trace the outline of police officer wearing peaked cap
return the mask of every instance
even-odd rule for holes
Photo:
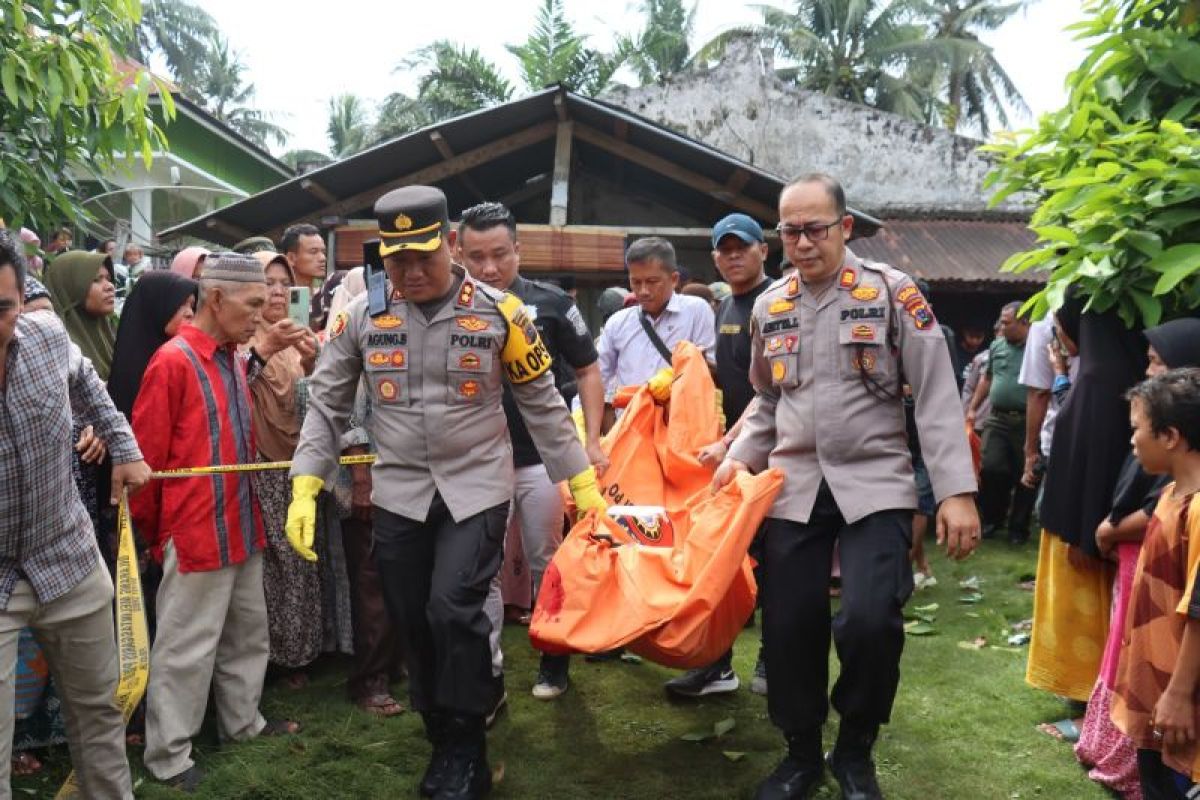
[[[405,644],[412,706],[421,713],[434,751],[420,786],[422,795],[445,799],[482,797],[490,788],[483,719],[491,700],[490,623],[482,610],[490,582],[500,566],[508,506],[514,487],[512,453],[501,395],[506,380],[552,481],[567,480],[580,510],[604,507],[593,472],[553,378],[549,356],[518,298],[475,281],[450,258],[453,241],[444,194],[434,187],[410,186],[384,194],[374,206],[381,236],[380,251],[391,287],[386,298],[361,295],[328,324],[328,342],[311,380],[311,400],[292,468],[293,498],[286,529],[290,540],[311,552],[317,491],[335,479],[340,434],[345,430],[360,379],[364,379],[375,406],[368,426],[379,451],[373,469],[374,549],[388,611]]]
[[[746,468],[779,467],[787,477],[765,523],[762,547],[764,640],[769,681],[768,708],[771,720],[785,734],[789,753],[758,789],[757,800],[808,798],[824,777],[821,732],[828,713],[828,647],[832,635],[842,667],[831,697],[840,717],[839,736],[827,761],[847,800],[881,799],[871,753],[880,725],[888,721],[899,680],[899,662],[904,643],[902,608],[913,587],[908,555],[917,500],[902,403],[902,383],[912,385],[917,426],[937,501],[937,532],[951,556],[964,557],[978,544],[980,526],[973,499],[976,486],[956,383],[944,338],[923,295],[908,276],[890,266],[862,261],[845,246],[853,227],[840,184],[828,175],[812,174],[790,183],[779,196],[780,238],[796,272],[766,288],[751,310],[751,380],[758,397],[713,481],[718,487]],[[831,625],[829,593],[830,569],[835,542],[838,547],[842,578],[841,605]]]

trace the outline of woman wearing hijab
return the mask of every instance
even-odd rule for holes
[[[1145,341],[1141,332],[1127,328],[1114,309],[1104,313],[1085,312],[1086,298],[1070,294],[1056,315],[1061,330],[1079,346],[1079,367],[1074,383],[1057,417],[1046,473],[1040,516],[1042,532],[1035,590],[1034,617],[1026,675],[1027,683],[1083,705],[1091,694],[1099,671],[1107,637],[1112,595],[1112,564],[1101,557],[1095,537],[1096,528],[1110,513],[1116,480],[1129,449],[1127,389],[1140,380],[1146,368]],[[1077,726],[1068,719],[1055,725],[1068,740],[1078,738]]]
[[[126,302],[118,328],[107,389],[116,407],[129,419],[140,387],[142,376],[151,358],[158,349],[177,333],[181,326],[192,319],[198,302],[198,283],[172,271],[148,271],[135,285]]]
[[[285,469],[253,472],[256,497],[260,503],[267,541],[264,557],[264,588],[268,617],[271,663],[292,672],[288,682],[297,689],[306,682],[300,670],[320,655],[323,638],[320,562],[307,562],[290,547],[284,531],[290,495],[290,483]],[[260,462],[290,461],[298,442],[301,421],[297,401],[300,382],[312,371],[316,354],[316,344],[309,338],[277,352],[267,351],[268,330],[288,317],[289,291],[295,281],[285,256],[264,250],[253,254],[263,265],[269,294],[255,335],[248,344],[251,352],[266,362],[250,383],[254,437]]]
[[[202,247],[192,246],[179,251],[174,258],[169,271],[186,278],[196,280],[201,278],[205,259],[210,255],[210,251]]]
[[[1079,762],[1090,768],[1089,777],[1119,794],[1126,800],[1142,800],[1135,744],[1111,721],[1110,707],[1125,630],[1129,599],[1142,540],[1160,493],[1170,478],[1147,474],[1130,452],[1117,481],[1111,513],[1099,526],[1095,534],[1100,551],[1118,562],[1118,572],[1113,598],[1110,629],[1099,674],[1088,707],[1075,752]],[[1146,377],[1153,377],[1171,369],[1200,366],[1200,319],[1186,317],[1146,330],[1145,336],[1149,343]]]

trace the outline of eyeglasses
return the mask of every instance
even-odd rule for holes
[[[796,226],[781,222],[775,227],[782,239],[789,242],[797,242],[802,234],[811,242],[825,241],[828,237],[830,229],[840,224],[840,220],[826,224],[812,223],[801,226]]]

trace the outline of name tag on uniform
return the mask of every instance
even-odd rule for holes
[[[735,324],[722,324],[719,329],[719,334],[724,335],[736,335],[742,333],[742,326]]]

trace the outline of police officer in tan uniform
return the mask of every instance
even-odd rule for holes
[[[798,270],[765,290],[753,309],[751,379],[758,397],[713,481],[722,486],[739,470],[783,469],[786,482],[768,517],[764,537],[764,636],[770,684],[768,712],[787,740],[789,754],[757,790],[759,800],[808,797],[824,778],[821,731],[828,713],[828,651],[831,632],[842,667],[831,699],[840,716],[840,730],[828,762],[846,799],[880,798],[871,752],[880,725],[888,721],[899,679],[899,663],[904,641],[902,608],[913,588],[908,556],[916,497],[900,387],[907,381],[915,394],[917,425],[938,502],[937,534],[952,557],[965,557],[977,545],[980,526],[973,499],[976,487],[957,386],[942,334],[925,299],[907,275],[886,265],[863,262],[845,247],[853,226],[840,185],[828,175],[814,174],[798,179],[781,192],[779,230],[787,258]],[[831,625],[829,583],[835,542],[838,546],[842,579],[841,608]]]
[[[486,758],[484,716],[491,698],[490,624],[482,609],[489,585],[500,565],[508,507],[514,488],[512,452],[502,400],[502,382],[507,380],[552,481],[567,480],[579,509],[604,508],[593,472],[553,378],[550,357],[517,298],[474,281],[450,256],[453,243],[444,194],[434,187],[410,186],[383,195],[375,205],[390,293],[367,291],[328,324],[328,343],[311,380],[311,400],[293,465],[293,503],[289,510],[288,535],[300,548],[311,551],[316,491],[335,479],[340,436],[346,427],[360,377],[365,373],[375,410],[368,425],[379,454],[373,467],[374,549],[389,613],[405,643],[412,707],[422,713],[434,753],[420,787],[422,795],[448,799],[481,797],[490,790],[491,778]]]

